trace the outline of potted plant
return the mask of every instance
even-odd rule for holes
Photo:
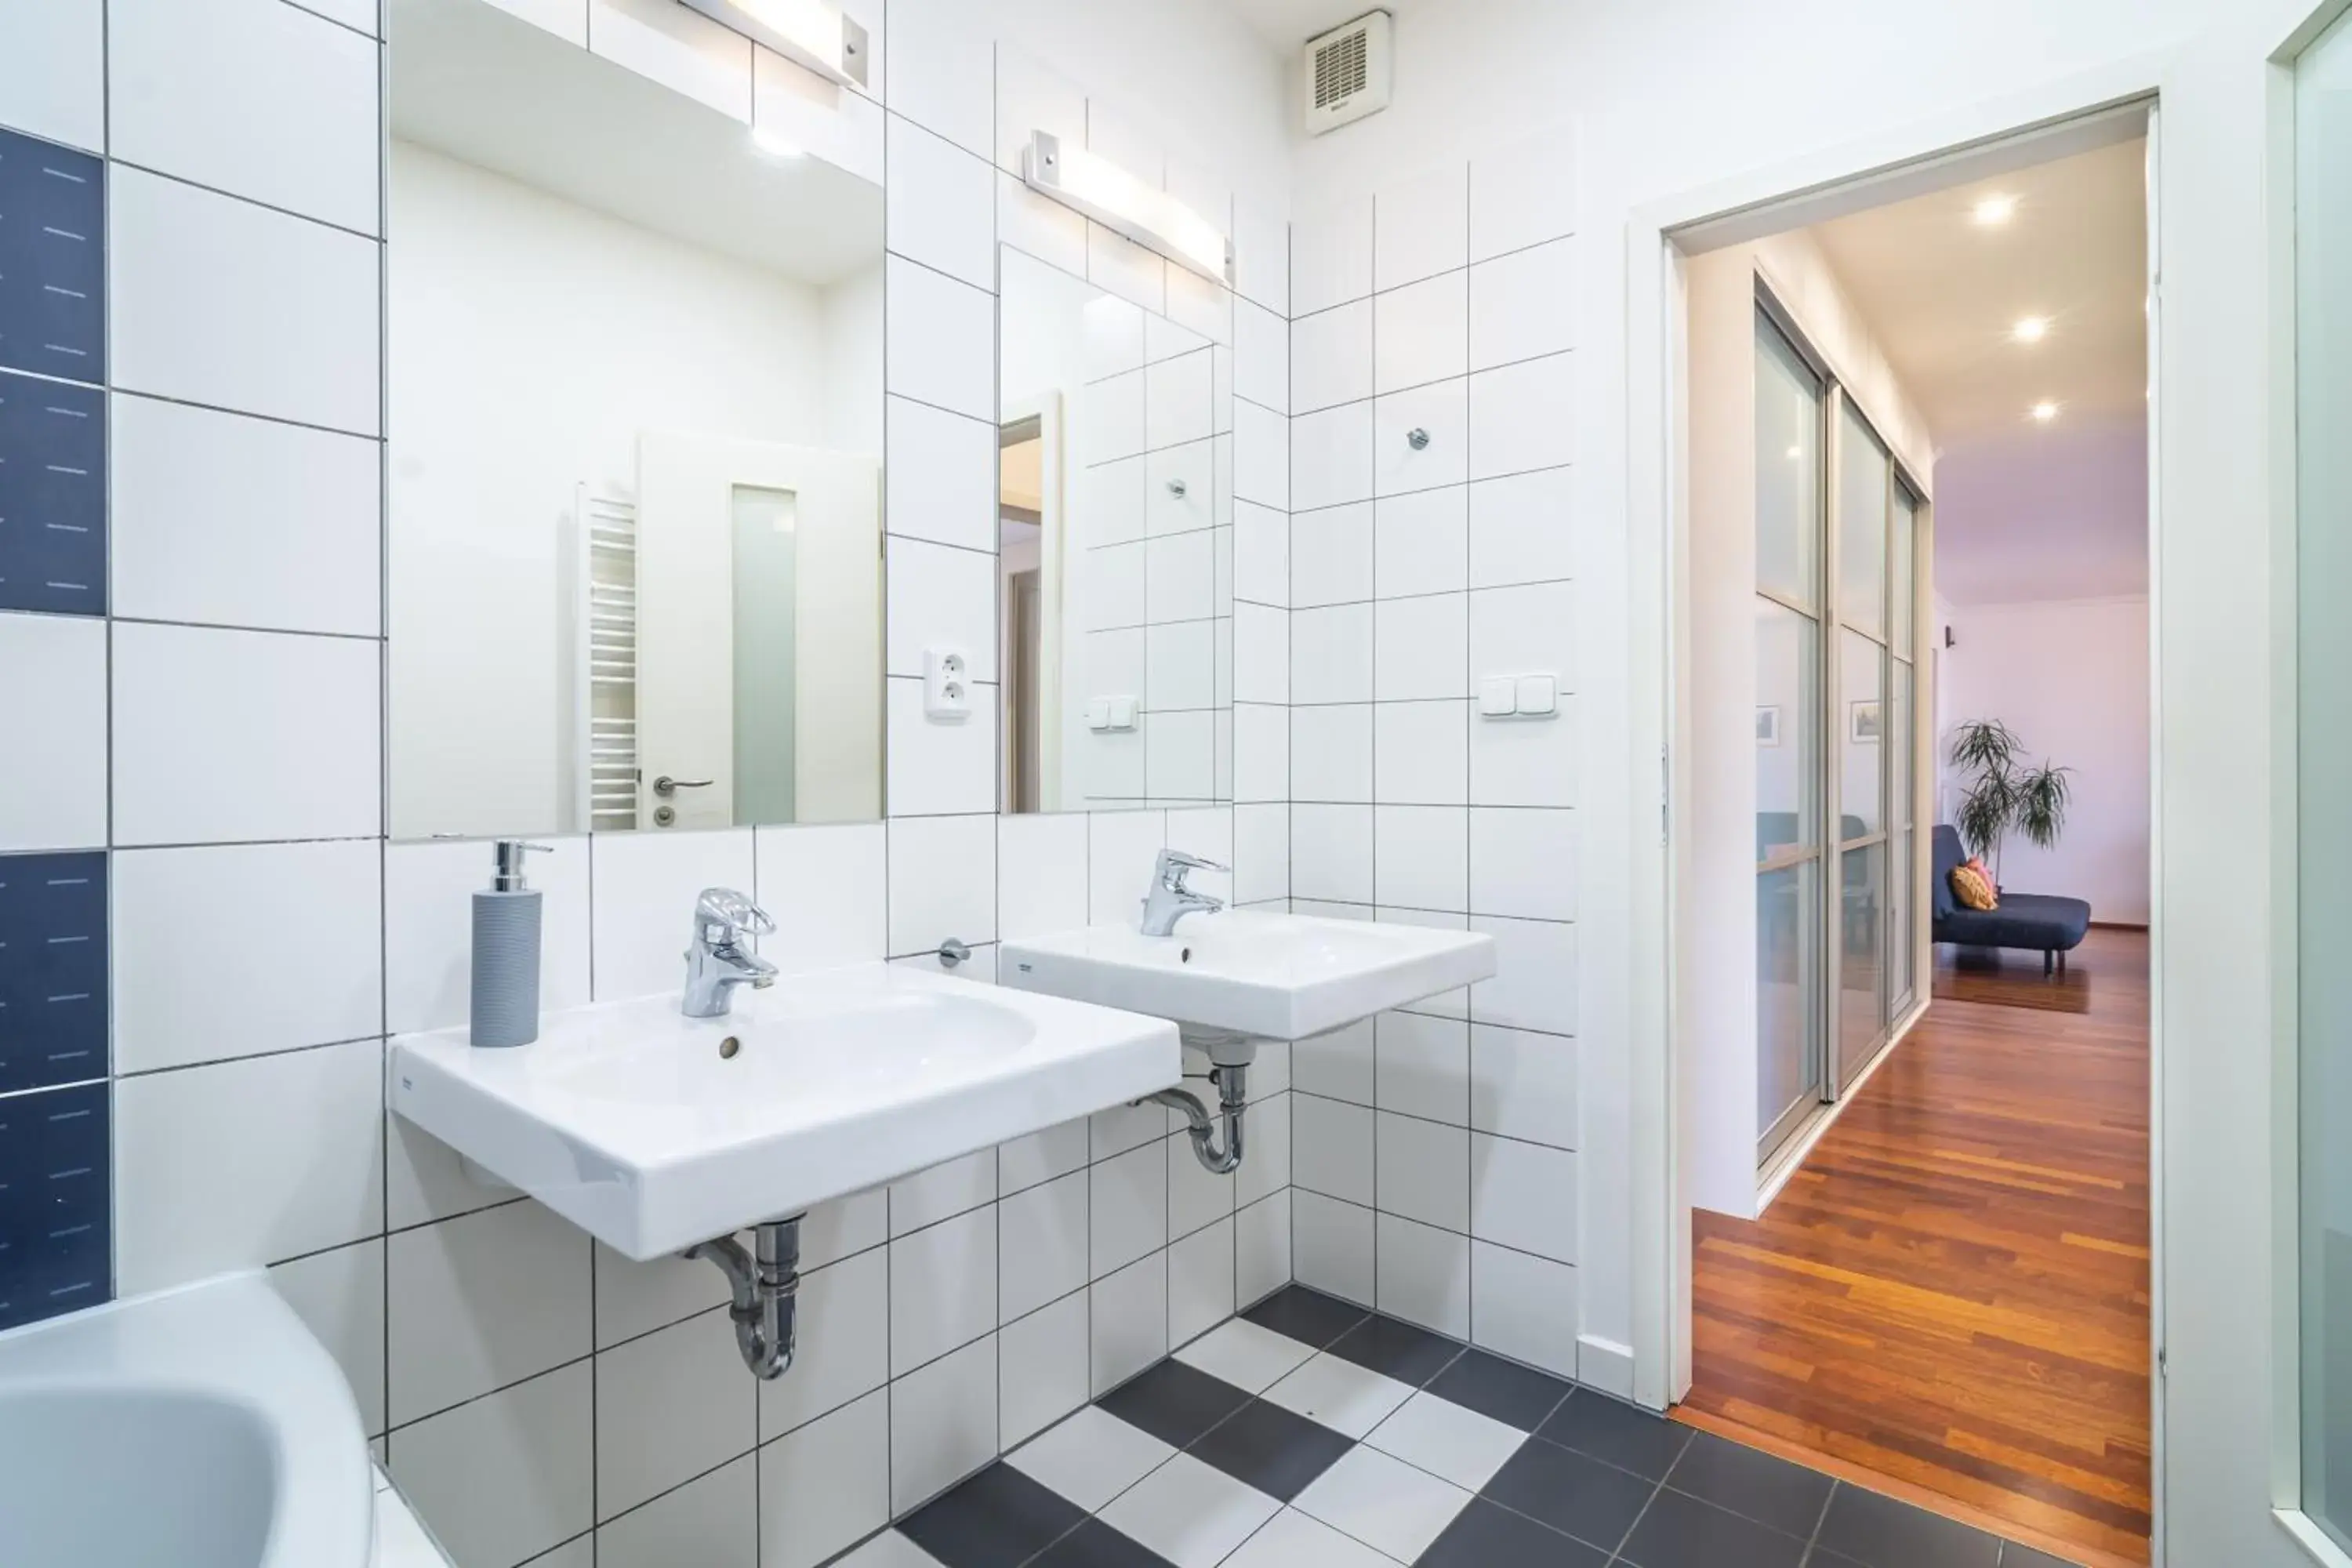
[[[1971,854],[1990,860],[1996,888],[2000,881],[2000,858],[2004,839],[2012,831],[2021,832],[2030,842],[2045,849],[2053,847],[2062,833],[2071,798],[2070,769],[2045,762],[2028,763],[2022,741],[2000,720],[1966,721],[1956,728],[1948,751],[1951,763],[1963,777],[1963,794],[1953,823]]]

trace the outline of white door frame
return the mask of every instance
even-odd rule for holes
[[[2295,1492],[2294,1129],[2291,1007],[2280,1005],[2281,856],[2292,862],[2291,772],[2278,768],[2294,721],[2277,605],[2292,590],[2277,545],[2293,531],[2292,423],[2276,413],[2292,383],[2292,184],[2291,54],[2352,0],[2246,0],[2195,41],[1947,113],[1849,144],[1630,207],[1624,242],[1629,767],[1628,1096],[1634,1394],[1661,1407],[1688,1389],[1691,1234],[1677,1131],[1673,823],[1683,816],[1673,635],[1682,302],[1671,235],[1717,219],[1731,238],[1816,220],[1867,185],[1874,205],[1948,183],[1950,159],[2135,100],[2162,105],[2165,155],[2150,211],[2165,268],[2163,332],[2150,339],[2166,399],[2155,435],[2151,526],[2152,752],[2151,953],[2152,1325],[2160,1360],[2154,1384],[2154,1561],[2263,1568],[2309,1560],[2268,1517]]]

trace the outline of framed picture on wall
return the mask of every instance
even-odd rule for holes
[[[1780,745],[1780,707],[1777,705],[1766,705],[1758,707],[1756,718],[1756,742],[1760,747],[1777,747]]]
[[[1875,744],[1881,741],[1883,733],[1883,721],[1880,700],[1856,700],[1850,703],[1850,740],[1855,744]]]

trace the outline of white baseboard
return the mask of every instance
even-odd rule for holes
[[[1628,1400],[1633,1397],[1634,1359],[1632,1348],[1627,1344],[1592,1335],[1579,1334],[1577,1348],[1577,1382]]]

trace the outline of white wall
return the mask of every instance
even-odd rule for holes
[[[2031,756],[2068,765],[2074,794],[2066,828],[2055,848],[2045,851],[2012,835],[1999,867],[2003,887],[2015,891],[2061,894],[2088,900],[2095,921],[2143,925],[2149,918],[2150,774],[2148,601],[2144,597],[1962,605],[1952,612],[1957,646],[1945,653],[1946,729],[1939,732],[1937,756],[1944,757],[1951,726],[1977,719],[2000,719],[2020,734]],[[1948,764],[1939,798],[1947,821],[1958,795]]]
[[[596,212],[412,143],[391,143],[388,416],[393,444],[390,567],[392,829],[399,837],[578,829],[571,816],[569,552],[576,484],[624,498],[636,493],[638,437],[654,429],[814,445],[828,429],[875,436],[880,422],[878,279],[823,291]]]

